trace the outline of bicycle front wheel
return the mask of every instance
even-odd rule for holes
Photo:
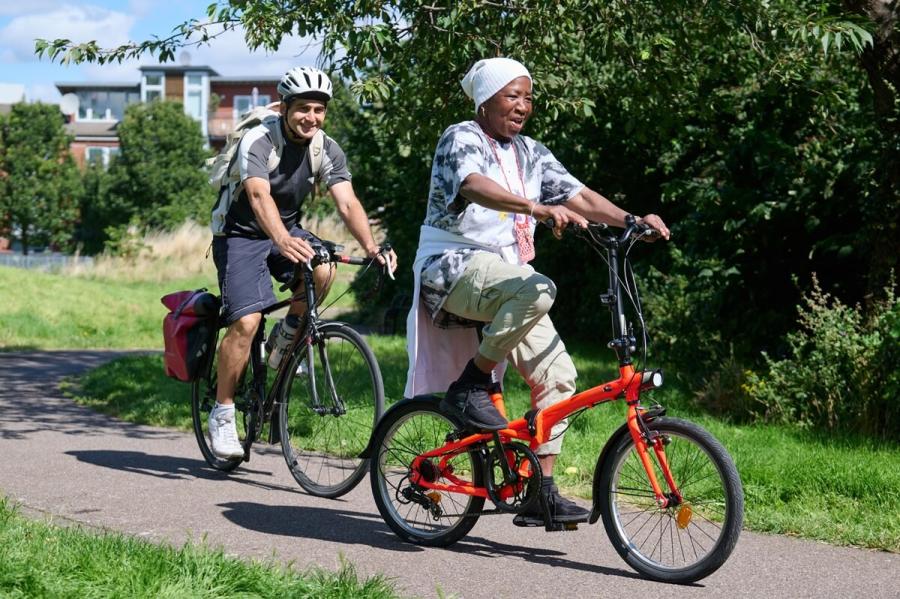
[[[312,346],[312,363],[307,358],[307,346],[301,343],[286,367],[288,372],[280,397],[279,422],[282,450],[289,469],[300,486],[312,495],[329,498],[339,497],[354,488],[366,474],[369,461],[358,457],[366,447],[375,424],[383,413],[384,397],[382,377],[376,358],[360,334],[345,324],[330,322],[320,326],[321,339]]]
[[[704,578],[719,568],[729,557],[740,534],[743,516],[743,492],[738,472],[726,450],[713,436],[698,425],[678,419],[660,418],[648,423],[648,429],[663,436],[666,460],[683,501],[665,509],[659,507],[631,436],[625,434],[600,466],[601,474],[595,490],[607,534],[618,553],[632,567],[649,578],[663,582],[688,583]],[[667,490],[667,484],[652,448],[650,454],[658,482]]]
[[[485,498],[459,492],[429,490],[412,482],[413,462],[418,455],[441,447],[446,441],[447,435],[457,430],[456,424],[440,412],[435,402],[420,400],[395,408],[379,426],[377,436],[373,441],[374,461],[371,474],[371,484],[376,505],[385,522],[404,541],[427,546],[447,547],[464,537],[474,526],[485,503]],[[464,481],[474,486],[482,486],[483,468],[481,459],[473,452],[462,452],[449,457],[433,458],[422,463],[419,473],[438,484],[457,485]],[[442,458],[446,458],[446,463],[441,467]]]

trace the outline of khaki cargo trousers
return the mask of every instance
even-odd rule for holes
[[[548,277],[536,272],[531,267],[506,263],[499,255],[488,252],[480,252],[471,257],[463,274],[452,289],[443,307],[447,311],[465,318],[488,323],[483,330],[483,339],[478,351],[486,358],[498,362],[508,359],[523,377],[531,389],[531,401],[534,408],[542,409],[571,396],[575,391],[576,369],[548,315],[556,294],[555,284]],[[538,447],[537,455],[556,455],[561,451],[563,433],[568,425],[564,419],[552,428],[551,441]]]

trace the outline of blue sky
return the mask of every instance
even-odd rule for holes
[[[154,35],[165,37],[178,25],[191,18],[204,19],[207,6],[214,0],[93,0],[89,2],[58,0],[0,0],[0,84],[25,84],[27,100],[32,101],[58,102],[59,94],[54,85],[58,82],[107,81],[138,82],[139,76],[138,65],[157,63],[147,55],[141,60],[122,64],[61,66],[46,59],[38,59],[33,52],[35,38],[67,38],[77,42],[95,40],[106,48],[132,40],[145,40]],[[191,65],[209,65],[223,75],[279,75],[295,64],[314,64],[317,48],[298,38],[287,38],[277,53],[249,52],[240,32],[229,32],[209,46],[188,49]]]

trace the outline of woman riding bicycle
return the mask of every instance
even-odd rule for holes
[[[494,58],[477,61],[461,82],[466,95],[474,100],[476,119],[447,127],[439,140],[433,162],[428,206],[414,265],[415,287],[413,305],[407,320],[409,367],[405,397],[447,390],[440,409],[476,430],[501,430],[508,423],[491,402],[488,391],[493,379],[500,382],[508,359],[529,383],[533,408],[542,409],[571,396],[575,390],[576,369],[547,314],[555,298],[555,284],[528,265],[534,256],[533,234],[536,221],[553,218],[557,237],[567,225],[585,226],[588,220],[622,226],[628,213],[575,179],[542,143],[520,134],[532,112],[532,79],[526,67],[511,58]],[[556,456],[560,453],[566,421],[553,428],[552,440],[536,449],[543,474],[542,497],[555,523],[586,521],[589,512],[560,496],[552,477]],[[522,525],[543,524],[542,508],[536,504],[530,511],[517,516],[515,522]],[[669,232],[660,218],[652,214],[640,219],[668,240]],[[480,345],[474,327],[483,327]]]

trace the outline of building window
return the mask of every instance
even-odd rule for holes
[[[85,148],[85,163],[92,165],[97,165],[101,166],[105,169],[108,168],[112,159],[119,154],[119,147],[99,146],[89,146]]]
[[[202,91],[198,90],[188,90],[186,93],[185,109],[187,114],[196,120],[200,120],[203,116],[202,95]]]
[[[235,95],[233,100],[234,106],[234,113],[233,117],[235,122],[239,120],[241,116],[255,106],[265,106],[271,102],[270,95],[263,95],[255,94],[253,95]]]
[[[183,101],[186,114],[199,122],[204,137],[208,135],[208,124],[209,80],[207,74],[203,72],[188,72],[184,74],[184,90]]]
[[[92,91],[82,91],[77,94],[79,100],[78,111],[78,121],[118,121],[123,118],[126,105],[139,101],[139,95],[135,92],[119,91],[109,91],[96,90]]]
[[[164,97],[164,91],[165,79],[164,74],[160,73],[146,72],[143,77],[141,89],[142,99],[143,102],[149,102],[157,100],[162,100]]]

